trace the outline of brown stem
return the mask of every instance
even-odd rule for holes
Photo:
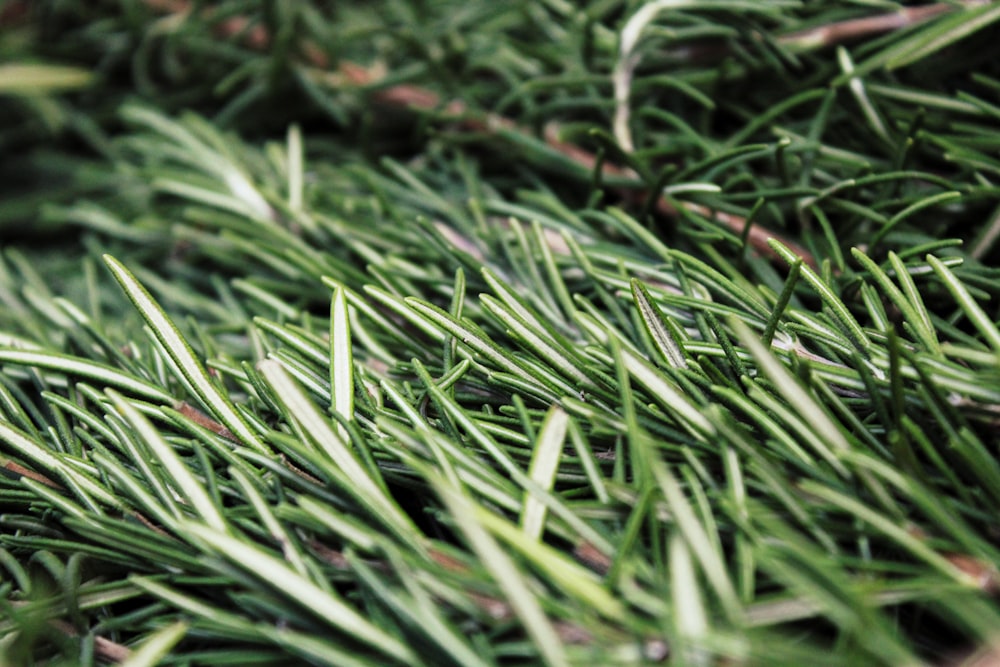
[[[909,27],[956,8],[952,3],[936,3],[922,7],[904,8],[897,11],[858,19],[847,20],[781,35],[777,39],[778,43],[803,50],[825,48],[871,35]],[[440,113],[443,118],[456,121],[461,129],[493,134],[500,129],[529,133],[511,120],[494,114],[472,114],[462,100],[454,100],[444,104],[439,95],[430,90],[409,84],[396,84],[374,92],[374,98],[386,105]],[[817,262],[813,255],[800,245],[754,223],[746,230],[747,220],[740,216],[712,210],[700,204],[680,201],[679,206],[690,212],[711,218],[723,224],[736,234],[746,234],[747,242],[759,254],[773,260],[779,259],[767,242],[773,238],[780,241],[813,268],[817,268]],[[231,17],[219,23],[216,29],[221,36],[228,37],[239,35],[248,47],[258,50],[267,49],[271,38],[262,24],[251,24],[246,17]],[[591,169],[596,163],[596,155],[560,139],[558,127],[553,125],[546,128],[544,139],[547,144],[581,166]],[[343,60],[337,67],[337,73],[349,84],[361,87],[377,85],[384,74]],[[304,61],[316,68],[329,70],[329,62],[325,53],[314,44],[306,43],[300,48]],[[187,0],[145,0],[147,6],[158,11],[177,13],[191,11],[191,3]],[[638,177],[631,169],[605,162],[601,169],[605,176]],[[663,197],[657,201],[656,209],[660,214],[669,217],[679,217],[680,211]],[[969,0],[963,5],[970,6],[982,0]],[[695,55],[696,47],[686,53],[690,56]]]
[[[125,662],[131,655],[131,650],[125,646],[112,641],[100,636],[95,636],[93,646],[96,657],[115,664]],[[69,637],[77,637],[79,634],[75,627],[70,623],[62,620],[51,620],[48,624],[58,631]]]
[[[220,423],[212,419],[197,409],[186,402],[181,402],[174,406],[178,413],[192,422],[234,443],[240,444],[241,440],[226,427]]]
[[[885,33],[910,27],[963,6],[969,7],[981,4],[985,0],[967,0],[959,4],[942,2],[919,7],[901,8],[896,11],[860,18],[829,23],[802,30],[777,35],[773,41],[797,53],[821,50]],[[667,54],[676,59],[703,64],[720,60],[731,53],[730,47],[721,41],[699,43],[668,49]],[[760,34],[755,34],[754,39],[760,39]]]
[[[463,101],[455,100],[444,106],[436,93],[420,87],[404,84],[389,87],[374,93],[375,98],[386,104],[422,111],[437,112],[443,118],[457,121],[461,129],[487,133],[494,133],[501,129],[529,133],[511,120],[495,114],[469,114]],[[747,239],[752,248],[761,255],[773,259],[780,258],[767,243],[772,238],[779,240],[814,269],[819,266],[812,254],[800,245],[758,225],[752,224],[747,234]],[[576,145],[563,141],[559,136],[559,126],[550,123],[543,134],[546,144],[581,166],[591,170],[597,163],[596,155]],[[686,210],[721,222],[736,234],[743,234],[747,221],[744,217],[713,210],[700,204],[681,201],[680,205]],[[366,69],[353,63],[340,63],[339,72],[350,82],[359,86],[369,86],[377,83],[378,77]],[[607,177],[640,178],[633,170],[605,161],[602,166],[602,174]],[[667,217],[677,217],[681,214],[673,204],[661,197],[657,202],[657,211]],[[635,199],[636,193],[627,193]]]
[[[937,3],[921,7],[903,8],[893,12],[857,19],[846,20],[782,35],[777,38],[778,43],[804,50],[821,49],[866,37],[909,27],[939,15],[957,9],[954,3]]]
[[[1000,573],[995,564],[971,555],[953,552],[939,552],[950,564],[969,578],[979,590],[986,594],[994,597],[1000,594]],[[926,541],[929,536],[920,526],[911,525],[906,529],[911,535],[922,541]]]
[[[389,106],[439,113],[443,119],[455,121],[461,129],[494,134],[501,129],[529,133],[511,120],[498,115],[470,113],[465,102],[456,99],[445,104],[437,93],[412,84],[396,84],[373,92],[374,98]],[[228,37],[240,35],[247,46],[259,50],[267,48],[270,40],[265,27],[259,24],[250,25],[248,18],[232,17],[220,23],[216,28],[220,35]],[[768,239],[777,238],[811,266],[816,267],[816,261],[808,251],[791,241],[754,224],[747,235],[748,242],[759,254],[772,258],[778,257],[767,244]],[[544,139],[548,145],[584,167],[591,168],[596,164],[596,155],[582,148],[561,140],[556,126],[550,126],[545,133]],[[348,61],[338,63],[337,74],[348,84],[360,87],[374,86],[383,77],[381,73]],[[743,234],[746,220],[738,216],[712,211],[699,204],[681,203],[687,210],[718,220],[738,234]],[[145,0],[147,5],[155,10],[176,13],[190,11],[192,5],[186,0]],[[326,55],[314,45],[306,44],[302,50],[304,60],[316,68],[329,69]],[[605,162],[601,168],[605,176],[637,177],[632,170]],[[679,211],[662,197],[658,202],[657,211],[669,217],[676,217]]]
[[[48,477],[10,460],[3,464],[3,469],[7,470],[21,477],[30,479],[60,491],[66,491],[65,487]],[[160,535],[174,539],[173,537],[162,528],[140,513],[133,511],[130,516]]]
[[[594,545],[590,542],[585,540],[578,543],[574,550],[574,554],[578,560],[595,572],[602,575],[606,574],[610,571],[612,564],[611,558],[601,551]]]
[[[3,468],[20,477],[24,477],[35,481],[57,490],[65,490],[65,487],[45,476],[21,465],[13,461],[8,460],[3,464]]]

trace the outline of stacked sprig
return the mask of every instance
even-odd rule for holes
[[[93,75],[76,95],[5,98],[3,112],[22,124],[0,140],[23,152],[22,187],[0,222],[14,240],[0,262],[0,527],[1,649],[10,663],[435,665],[596,664],[934,664],[997,646],[997,436],[1000,342],[994,299],[996,64],[980,55],[1000,15],[995,2],[903,8],[892,26],[867,3],[478,3],[434,7],[390,1],[375,9],[323,9],[310,3],[132,2],[113,8],[61,2],[23,8],[2,48],[41,68],[74,65]],[[48,237],[16,230],[26,222],[45,226]]]

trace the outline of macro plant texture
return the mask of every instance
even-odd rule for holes
[[[7,0],[0,16],[0,665],[695,665],[990,665],[1000,660],[1000,329],[1000,49],[1000,1],[904,3],[874,0],[432,1],[329,2]]]

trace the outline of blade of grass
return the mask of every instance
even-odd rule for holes
[[[547,413],[537,440],[534,446],[528,475],[539,487],[551,492],[554,486],[555,478],[563,452],[563,448],[568,426],[569,418],[566,412],[557,406],[553,406]],[[547,508],[526,490],[521,515],[521,528],[530,539],[539,540],[543,533]]]
[[[153,667],[161,663],[170,653],[174,646],[182,640],[189,630],[189,626],[186,622],[178,621],[160,629],[144,640],[141,646],[134,650],[128,658],[119,663],[119,667]]]
[[[926,259],[970,321],[980,332],[985,340],[996,353],[1000,356],[1000,331],[994,323],[978,304],[959,279],[948,268],[941,260],[932,255],[927,255]]]
[[[220,510],[206,492],[202,485],[148,420],[130,403],[117,393],[109,390],[109,395],[115,407],[135,430],[139,439],[149,448],[150,452],[164,469],[171,480],[175,483],[196,513],[212,528],[223,532],[227,530],[227,524]]]
[[[347,421],[354,420],[354,369],[348,308],[344,289],[338,286],[334,291],[331,309],[330,334],[330,376],[333,404],[331,408]],[[347,434],[343,426],[338,425],[338,431],[342,440],[347,441]]]
[[[486,570],[504,593],[506,599],[536,647],[544,664],[550,667],[570,667],[562,641],[532,590],[526,576],[520,571],[515,563],[481,524],[476,514],[475,505],[464,493],[435,475],[429,475],[428,479],[447,508],[449,514]]]
[[[165,313],[148,292],[120,262],[109,255],[104,255],[105,262],[118,282],[151,329],[154,335],[189,384],[196,392],[198,397],[211,411],[214,416],[239,438],[242,443],[262,453],[270,453],[257,434],[234,406],[231,400],[215,386],[203,366],[197,359],[191,347]]]
[[[198,524],[188,523],[184,529],[210,548],[212,554],[241,569],[280,592],[298,605],[314,614],[318,620],[354,639],[363,643],[385,656],[407,664],[422,664],[417,655],[404,643],[384,630],[374,625],[333,592],[322,589],[290,568],[281,560],[247,541]]]
[[[297,383],[291,378],[279,362],[266,359],[258,364],[258,368],[290,416],[300,423],[302,430],[337,467],[351,485],[350,491],[370,508],[375,516],[383,520],[401,537],[419,549],[419,531],[379,483],[372,479],[371,474],[360,463],[346,441],[339,436],[328,418],[324,417]]]

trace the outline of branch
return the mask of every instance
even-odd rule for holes
[[[803,51],[826,48],[872,35],[907,28],[947,12],[981,3],[985,0],[966,0],[961,3],[937,3],[921,7],[906,8],[880,15],[837,22],[779,36],[778,43]],[[500,115],[471,111],[463,100],[452,100],[446,103],[433,91],[410,84],[395,84],[373,92],[374,99],[388,106],[437,113],[442,119],[456,122],[460,129],[494,135],[501,129],[531,135],[531,131]],[[754,251],[772,261],[780,259],[767,242],[776,238],[815,270],[819,266],[815,257],[802,246],[753,222],[747,231],[747,220],[740,216],[712,210],[701,204],[682,202],[678,205],[686,210],[718,221],[738,235],[746,234],[747,241]],[[245,17],[228,17],[216,26],[217,35],[224,38],[239,36],[245,45],[261,52],[270,46],[270,37],[266,27]],[[596,155],[575,145],[559,140],[559,126],[549,125],[543,138],[547,145],[583,167],[592,169],[597,162]],[[336,75],[348,84],[359,87],[376,86],[385,76],[384,72],[342,60],[336,67]],[[627,36],[624,31],[620,66],[630,72],[637,62],[632,50],[639,37],[639,32],[657,8],[675,3],[662,1],[645,6],[650,9],[641,18],[646,22],[631,20],[634,29]],[[627,127],[628,119],[627,102],[628,84],[616,67],[615,86],[616,111],[615,128]],[[306,42],[300,45],[300,54],[304,63],[328,73],[331,68],[329,58],[316,44]],[[186,14],[193,10],[190,0],[144,0],[147,7],[163,13]],[[601,174],[639,180],[639,176],[630,169],[604,161]],[[677,218],[681,212],[662,196],[657,202],[656,209],[662,216]],[[691,47],[687,55],[723,55],[728,51]],[[615,137],[627,152],[632,140],[622,141],[628,134],[616,131]],[[212,12],[209,8],[204,16],[210,19]]]
[[[445,103],[436,92],[410,84],[397,84],[372,92],[374,99],[388,106],[435,113],[444,120],[454,121],[459,129],[493,135],[502,129],[532,135],[530,130],[519,126],[512,120],[496,114],[472,112],[462,100],[453,100]],[[241,17],[230,17],[216,26],[217,34],[226,38],[240,35],[248,47],[258,50],[267,49],[270,40],[265,27],[259,24],[249,25],[248,19]],[[752,224],[746,239],[758,254],[775,260],[779,258],[766,242],[775,237],[815,269],[818,264],[812,254],[800,245],[776,233]],[[345,84],[361,87],[375,86],[385,77],[383,72],[348,61],[341,61],[336,67],[336,74]],[[581,166],[590,169],[597,163],[596,155],[580,147],[560,140],[558,126],[552,124],[546,128],[544,142]],[[736,234],[743,234],[747,221],[740,216],[712,211],[701,204],[680,203],[687,210],[722,222]],[[324,70],[330,70],[328,57],[315,45],[307,43],[301,47],[302,58],[308,65]],[[153,10],[175,13],[185,13],[191,11],[191,4],[186,0],[143,0]],[[633,170],[606,162],[602,166],[602,174],[639,180],[639,176]],[[657,202],[657,211],[668,217],[678,217],[679,211],[664,198]]]

